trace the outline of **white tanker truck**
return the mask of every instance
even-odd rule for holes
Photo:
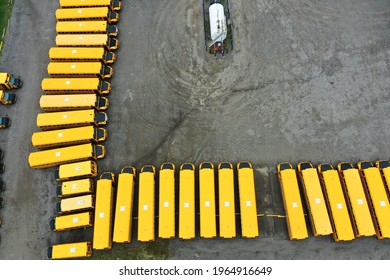
[[[204,29],[205,35],[205,46],[207,51],[208,49],[210,53],[213,53],[216,59],[219,52],[223,57],[229,50],[233,50],[232,23],[230,17],[230,13],[229,0],[203,0]]]

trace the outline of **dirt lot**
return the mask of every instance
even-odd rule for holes
[[[299,162],[307,159],[315,164],[330,162],[387,159],[390,155],[390,25],[390,4],[388,0],[300,1],[274,0],[230,1],[234,26],[235,50],[223,59],[214,60],[204,49],[203,24],[201,1],[162,0],[158,1],[126,1],[120,15],[118,60],[114,65],[113,90],[109,97],[107,155],[99,164],[100,171],[113,171],[118,173],[123,166],[131,164],[139,168],[145,164],[161,165],[164,161],[172,161],[178,166],[184,162],[211,162],[250,160],[255,167],[259,212],[265,214],[283,214],[282,200],[274,166],[281,161]],[[6,206],[0,212],[4,220],[1,230],[0,259],[46,259],[46,248],[53,243],[91,239],[90,231],[80,231],[58,234],[50,231],[48,222],[55,213],[55,193],[54,168],[36,171],[28,167],[28,153],[35,150],[31,144],[31,135],[36,130],[36,116],[39,111],[40,84],[43,77],[47,77],[48,51],[55,43],[55,13],[59,1],[16,0],[6,41],[1,59],[0,70],[20,75],[24,82],[23,88],[17,91],[18,101],[14,106],[1,106],[1,113],[12,117],[11,127],[0,132],[0,145],[5,152],[6,173],[2,176],[8,186],[4,194]],[[347,243],[335,243],[331,237],[310,238],[299,242],[289,242],[284,218],[259,217],[261,237],[253,240],[244,240],[239,237],[233,240],[201,240],[183,241],[176,239],[166,243],[171,259],[390,259],[389,240],[380,241],[375,238],[363,238]],[[145,246],[134,242],[127,249]]]

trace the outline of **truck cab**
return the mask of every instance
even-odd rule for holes
[[[6,105],[14,104],[16,101],[16,95],[13,93],[7,92],[9,91],[0,90],[0,102]]]
[[[7,117],[2,116],[1,118],[0,116],[0,129],[7,128],[10,126],[10,119],[11,118]]]
[[[14,76],[10,74],[6,73],[0,73],[0,89],[15,89],[20,88],[22,87],[22,83],[21,79]]]

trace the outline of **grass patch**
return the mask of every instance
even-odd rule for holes
[[[7,27],[8,21],[11,14],[13,4],[13,0],[0,0],[0,55],[1,53],[5,35],[5,31]]]
[[[165,240],[159,240],[154,242],[143,244],[136,245],[132,244],[113,244],[112,250],[108,250],[100,251],[94,250],[92,257],[92,259],[99,260],[164,260],[168,259],[173,256],[170,252],[168,247],[169,241]]]

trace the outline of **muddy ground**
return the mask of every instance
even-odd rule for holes
[[[204,49],[202,1],[168,0],[144,1],[126,1],[120,13],[118,61],[114,65],[113,90],[109,96],[107,154],[99,163],[99,171],[112,171],[118,173],[124,165],[135,165],[138,170],[145,164],[153,164],[158,168],[164,161],[172,161],[178,166],[184,162],[212,162],[250,160],[254,166],[257,189],[258,212],[262,214],[284,214],[275,167],[280,161],[310,161],[315,163],[350,161],[388,159],[390,155],[390,24],[390,4],[388,0],[301,1],[273,0],[231,1],[235,47],[224,59],[214,59]],[[59,1],[16,0],[1,59],[0,70],[20,75],[24,82],[24,88],[17,90],[18,100],[14,106],[0,106],[1,114],[8,114],[12,120],[11,128],[0,131],[0,146],[5,152],[6,172],[2,175],[8,189],[4,192],[5,206],[0,212],[4,220],[1,229],[0,259],[47,259],[46,250],[50,244],[91,239],[91,230],[60,233],[52,233],[49,228],[49,219],[54,216],[56,203],[54,169],[34,170],[27,165],[28,154],[36,149],[31,146],[31,135],[36,130],[36,116],[39,111],[40,83],[47,74],[49,48],[55,45],[55,13]],[[256,239],[208,240],[197,238],[191,241],[173,240],[166,242],[170,259],[390,259],[389,240],[362,238],[346,243],[335,243],[331,237],[314,237],[298,242],[289,241],[284,219],[271,216],[259,216],[261,237]],[[135,241],[128,248],[145,246]]]

